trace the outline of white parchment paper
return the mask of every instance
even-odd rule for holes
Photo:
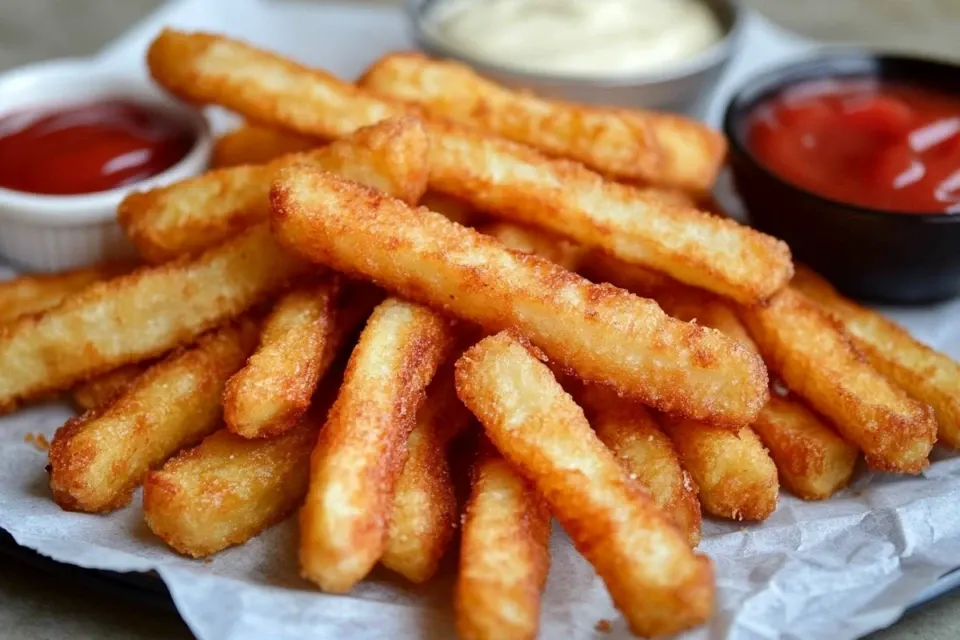
[[[960,459],[937,451],[936,460],[922,476],[910,478],[861,473],[855,484],[828,502],[808,504],[783,494],[776,514],[759,526],[706,521],[702,550],[714,559],[718,589],[717,611],[708,626],[684,637],[694,639],[849,639],[890,624],[939,577],[960,563]],[[51,436],[71,413],[69,407],[54,404],[30,408],[0,420],[0,525],[20,543],[54,559],[89,568],[123,571],[156,571],[167,585],[182,616],[200,640],[256,640],[267,638],[362,640],[368,638],[452,637],[451,604],[452,571],[447,571],[427,587],[413,589],[380,568],[349,596],[322,595],[298,577],[296,565],[296,527],[287,521],[240,548],[228,550],[206,562],[183,559],[163,546],[144,525],[138,496],[130,507],[105,517],[62,512],[51,500],[45,471],[46,455],[23,440],[29,432]],[[97,62],[143,74],[142,52],[161,25],[228,32],[351,78],[386,50],[409,46],[400,11],[380,7],[268,3],[255,0],[188,0],[170,4],[105,51]],[[552,541],[552,566],[543,603],[542,638],[628,638],[624,622],[612,607],[602,583],[559,530]],[[744,49],[727,74],[708,113],[714,123],[725,98],[744,76],[809,47],[752,15],[746,30]],[[960,305],[959,301],[920,309],[884,310],[924,341],[960,359]],[[610,620],[613,630],[605,634],[594,629],[599,620]]]

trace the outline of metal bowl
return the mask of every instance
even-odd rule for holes
[[[739,45],[745,14],[733,0],[701,0],[716,13],[723,30],[723,37],[713,45],[694,56],[665,68],[659,72],[601,77],[583,77],[525,72],[487,63],[463,54],[445,43],[431,30],[431,18],[436,7],[448,0],[408,0],[407,9],[414,36],[421,48],[430,55],[460,61],[474,68],[483,75],[506,86],[529,89],[543,96],[574,102],[647,108],[690,113],[697,113],[705,98],[720,78],[723,70]]]

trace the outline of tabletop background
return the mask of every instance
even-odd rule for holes
[[[192,637],[177,615],[115,600],[77,584],[40,573],[24,565],[14,564],[0,560],[0,639],[63,640],[94,637],[104,640],[127,638],[178,640]],[[776,22],[803,35],[833,41],[866,43],[874,46],[960,60],[960,0],[740,0]],[[0,70],[47,58],[91,54],[161,4],[161,0],[0,0]],[[871,635],[868,640],[952,640],[960,636],[960,593],[948,595],[910,614],[891,628]]]

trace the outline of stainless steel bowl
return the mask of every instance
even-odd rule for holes
[[[419,46],[430,55],[464,62],[485,76],[507,86],[527,88],[541,95],[575,102],[648,108],[682,112],[698,115],[708,94],[719,79],[724,68],[738,48],[743,24],[743,12],[734,0],[703,0],[716,14],[725,33],[717,43],[683,62],[671,65],[659,72],[628,75],[612,75],[608,78],[564,76],[525,72],[490,64],[462,54],[444,43],[430,28],[431,15],[438,5],[449,0],[408,0],[407,6],[413,32]]]

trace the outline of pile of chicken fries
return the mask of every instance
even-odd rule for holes
[[[551,518],[555,518],[604,582],[631,630],[639,636],[666,636],[700,625],[711,616],[715,588],[711,560],[697,552],[702,515],[759,522],[776,510],[780,487],[806,500],[825,500],[849,483],[861,453],[871,469],[914,474],[926,467],[933,444],[960,447],[960,367],[886,319],[846,299],[815,273],[793,264],[786,244],[711,211],[707,198],[725,155],[723,136],[699,123],[673,115],[560,103],[492,84],[464,66],[407,53],[384,56],[354,84],[218,35],[165,31],[152,43],[147,60],[154,79],[171,94],[197,105],[218,105],[241,115],[247,124],[219,139],[211,172],[130,196],[118,209],[118,221],[140,253],[140,264],[99,266],[52,276],[23,276],[0,286],[0,406],[6,411],[68,391],[83,412],[59,429],[48,451],[52,498],[66,510],[103,514],[126,506],[139,486],[148,527],[176,552],[200,558],[243,543],[298,511],[301,575],[327,593],[347,593],[379,563],[416,584],[431,580],[446,555],[459,553],[453,608],[464,639],[534,638],[537,634],[540,596],[548,573]]]

